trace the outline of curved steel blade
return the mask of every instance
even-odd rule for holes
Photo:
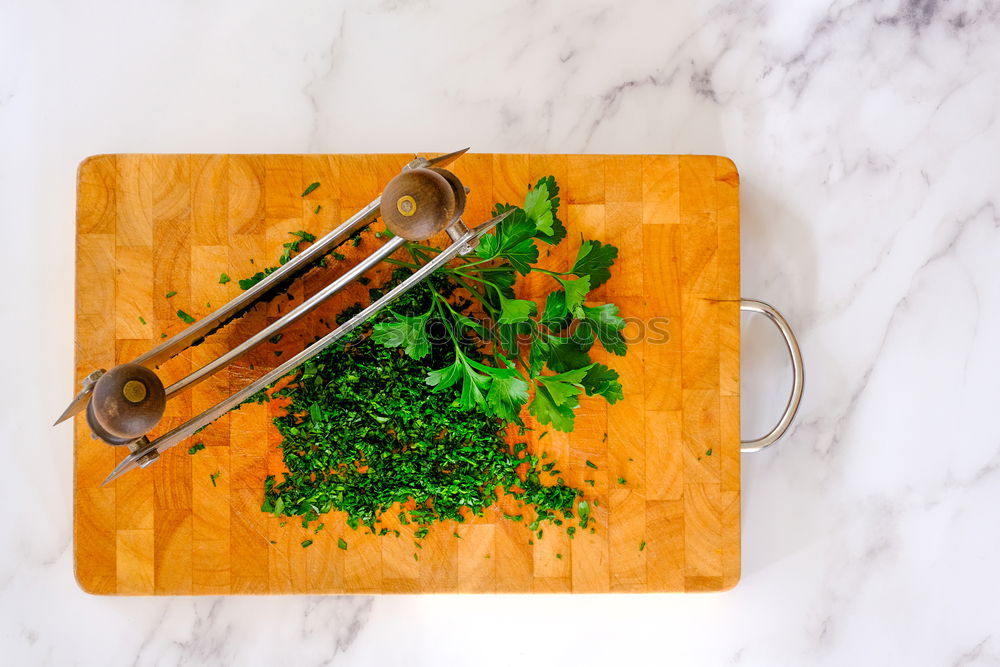
[[[433,158],[428,158],[425,166],[430,167],[434,166],[441,167],[447,166],[466,153],[471,148],[466,146],[466,148]]]

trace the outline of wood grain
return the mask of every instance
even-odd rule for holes
[[[578,531],[574,540],[552,525],[538,540],[521,524],[502,519],[517,508],[509,497],[472,522],[436,526],[418,550],[411,527],[386,514],[387,538],[352,530],[334,513],[319,534],[260,512],[263,478],[282,471],[277,432],[269,424],[277,406],[255,406],[227,415],[197,436],[207,448],[191,457],[186,443],[167,451],[153,467],[132,472],[104,488],[100,484],[124,453],[91,439],[82,415],[75,424],[74,554],[77,579],[84,590],[97,594],[401,593],[416,592],[630,592],[726,590],[737,583],[740,570],[739,349],[739,177],[732,161],[718,156],[467,155],[451,167],[471,190],[466,217],[473,225],[486,219],[494,201],[520,202],[529,183],[551,172],[562,187],[560,216],[570,236],[544,260],[552,268],[566,267],[584,235],[620,246],[614,278],[592,296],[620,304],[631,346],[625,359],[594,352],[621,372],[625,398],[615,406],[585,398],[572,435],[531,430],[530,448],[556,457],[567,481],[586,490],[594,505],[596,532]],[[236,281],[274,263],[293,230],[323,234],[374,197],[410,155],[102,155],[84,160],[78,174],[76,316],[76,377],[129,360],[183,327],[177,309],[200,318],[240,292]],[[163,427],[175,426],[277,364],[275,353],[292,354],[325,330],[337,311],[367,294],[357,285],[288,332],[278,344],[263,346],[229,369],[169,402]],[[311,273],[292,290],[293,301],[277,299],[163,365],[159,373],[169,384],[319,290],[338,270]],[[524,295],[543,300],[551,285],[533,274]],[[341,250],[351,263],[372,250],[373,240]],[[302,193],[312,181],[322,185],[303,198]]]

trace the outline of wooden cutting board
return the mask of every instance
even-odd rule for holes
[[[411,527],[385,520],[404,537],[377,537],[346,528],[341,515],[330,516],[318,536],[290,519],[285,526],[260,511],[263,479],[284,469],[268,406],[254,406],[226,416],[197,436],[207,449],[189,456],[190,441],[168,451],[152,467],[132,472],[103,488],[100,484],[125,453],[92,439],[82,414],[75,421],[74,555],[77,580],[85,591],[100,594],[717,591],[735,586],[740,570],[739,350],[739,178],[730,159],[706,156],[611,156],[467,154],[450,167],[472,189],[465,218],[473,225],[487,220],[493,201],[521,202],[528,184],[553,173],[562,189],[560,214],[570,234],[548,260],[553,267],[575,255],[581,234],[620,246],[614,277],[594,297],[616,302],[629,320],[629,355],[608,361],[621,372],[626,399],[610,407],[600,399],[584,398],[573,434],[552,433],[530,447],[555,456],[566,480],[595,499],[596,534],[581,532],[572,540],[553,526],[531,547],[525,526],[501,518],[515,506],[505,500],[479,520],[434,527],[415,561]],[[78,174],[76,313],[76,378],[130,360],[183,327],[178,308],[198,318],[238,294],[237,280],[275,262],[290,231],[303,229],[320,236],[373,198],[411,156],[401,155],[101,155],[84,160]],[[357,285],[335,304],[308,317],[305,324],[168,404],[164,428],[181,423],[276,363],[275,349],[291,354],[324,330],[319,318],[363,297]],[[290,303],[280,298],[166,364],[160,371],[167,384],[218,355],[330,279],[330,272],[301,280]],[[544,297],[546,283],[530,282],[529,296]],[[350,262],[373,245],[344,250]],[[304,198],[300,195],[312,181],[322,185]],[[348,551],[337,549],[339,536],[350,542]],[[223,271],[234,280],[219,285]]]

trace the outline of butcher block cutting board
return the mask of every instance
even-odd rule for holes
[[[264,477],[283,472],[273,406],[250,406],[225,416],[191,440],[169,450],[153,465],[100,486],[126,452],[91,439],[83,414],[75,419],[74,553],[77,580],[87,593],[120,595],[312,593],[720,591],[736,585],[740,570],[739,337],[739,178],[733,162],[722,157],[466,154],[450,167],[471,190],[465,218],[471,226],[487,220],[493,202],[522,202],[528,185],[551,173],[561,186],[560,216],[570,233],[543,265],[562,268],[575,255],[582,234],[620,247],[613,277],[591,297],[617,303],[628,321],[626,358],[595,356],[619,370],[626,398],[612,407],[597,398],[584,398],[572,434],[550,432],[528,419],[530,449],[555,456],[566,482],[587,492],[597,531],[577,531],[575,540],[553,525],[531,546],[525,525],[502,518],[517,506],[506,497],[480,519],[434,526],[414,559],[413,526],[400,526],[390,511],[383,524],[403,535],[380,537],[346,527],[341,514],[329,515],[320,534],[260,512]],[[294,230],[322,235],[372,199],[413,155],[101,155],[84,160],[78,174],[76,309],[76,378],[130,360],[184,327],[177,310],[200,317],[240,293],[236,281],[274,263]],[[367,295],[357,284],[336,301],[308,317],[275,345],[264,345],[235,366],[169,401],[161,430],[174,427],[277,364],[276,349],[288,357],[326,329],[320,319]],[[159,369],[166,385],[202,365],[320,288],[343,264],[299,280],[291,302],[279,297]],[[374,239],[341,248],[350,263],[373,248]],[[531,280],[527,296],[544,297],[547,284]],[[187,449],[197,439],[207,447],[193,456]],[[321,185],[303,198],[302,193],[314,181]]]

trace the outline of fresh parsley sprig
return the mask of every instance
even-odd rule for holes
[[[436,392],[459,386],[461,408],[477,409],[505,421],[523,424],[519,413],[525,405],[541,424],[550,424],[557,430],[572,431],[580,394],[598,395],[613,404],[623,397],[618,373],[606,365],[592,362],[589,351],[597,341],[607,351],[622,357],[627,351],[622,333],[625,323],[614,304],[586,305],[591,291],[609,280],[618,249],[595,240],[583,240],[572,266],[566,272],[539,266],[539,242],[555,246],[565,239],[568,231],[558,217],[559,189],[553,176],[547,176],[529,189],[522,208],[503,203],[494,207],[494,215],[511,211],[493,232],[482,237],[474,255],[463,257],[440,272],[451,285],[447,290],[439,290],[440,282],[429,281],[430,304],[425,312],[414,315],[395,314],[373,325],[373,339],[387,347],[400,347],[412,359],[421,359],[431,351],[430,331],[439,322],[451,341],[455,356],[451,364],[429,372],[426,381]],[[551,278],[553,287],[540,313],[535,301],[516,297],[518,280],[534,272]],[[409,243],[406,247],[413,262],[395,262],[414,271],[440,250],[423,244]],[[457,307],[454,303],[455,288],[468,301]],[[474,333],[479,342],[469,343],[468,331]]]

